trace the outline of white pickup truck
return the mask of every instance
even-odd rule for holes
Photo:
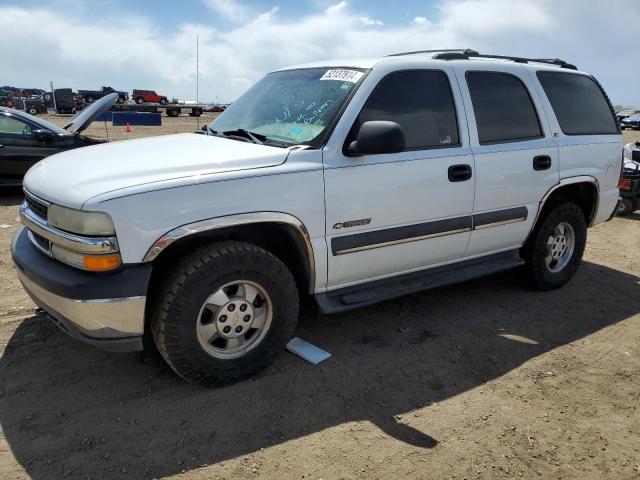
[[[536,287],[546,290],[562,286],[574,275],[583,255],[588,227],[610,219],[616,210],[623,143],[610,102],[595,78],[560,60],[489,56],[470,50],[413,52],[372,59],[342,60],[301,65],[269,73],[201,132],[110,143],[61,153],[41,161],[24,177],[25,201],[20,210],[24,227],[14,236],[12,250],[19,278],[32,298],[68,335],[117,352],[143,349],[143,337],[150,336],[169,365],[187,381],[218,383],[241,379],[266,366],[291,338],[296,327],[300,296],[313,295],[322,312],[332,313],[520,266]]]

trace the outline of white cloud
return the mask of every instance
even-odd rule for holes
[[[202,3],[216,14],[226,20],[237,23],[245,21],[250,17],[251,11],[248,7],[234,0],[202,0]]]
[[[266,72],[285,65],[338,57],[377,56],[395,52],[435,48],[473,48],[486,53],[563,58],[596,75],[607,89],[615,103],[640,104],[640,92],[636,86],[640,75],[635,38],[640,9],[640,1],[610,0],[605,7],[599,2],[539,0],[439,0],[437,12],[429,17],[416,17],[405,25],[398,25],[395,18],[376,19],[353,4],[342,1],[320,10],[293,18],[281,15],[277,8],[260,13],[249,11],[239,3],[219,0],[202,0],[219,6],[218,14],[227,20],[228,24],[183,24],[171,33],[144,17],[91,18],[58,13],[52,9],[0,6],[0,30],[3,34],[0,50],[3,83],[44,88],[52,79],[58,87],[93,88],[110,84],[119,89],[152,88],[170,96],[192,99],[195,95],[195,34],[200,37],[200,98],[207,100],[232,100]]]

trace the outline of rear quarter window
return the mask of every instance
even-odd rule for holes
[[[537,76],[550,102],[563,133],[567,135],[582,135],[619,134],[618,127],[614,115],[608,101],[599,85],[590,77],[583,75],[560,72],[538,71]]]

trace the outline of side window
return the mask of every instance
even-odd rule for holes
[[[0,115],[0,133],[4,134],[25,135],[32,135],[32,129],[29,125],[11,117]]]
[[[551,104],[562,131],[567,135],[619,134],[615,118],[610,106],[601,89],[592,78],[583,75],[558,72],[538,71],[537,76]]]
[[[355,123],[349,136],[350,141],[355,139],[361,125],[367,121],[386,120],[398,123],[402,128],[406,139],[405,150],[416,150],[432,148],[458,146],[460,142],[454,101],[447,75],[443,71],[427,70],[412,70],[392,73],[383,78],[368,98]]]
[[[536,111],[528,91],[522,81],[513,75],[499,72],[490,72],[468,71],[466,76],[475,115],[480,144],[502,143],[542,137],[542,132]]]

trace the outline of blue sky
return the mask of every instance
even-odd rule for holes
[[[50,80],[57,86],[85,89],[108,85],[127,90],[134,88],[155,89],[166,95],[183,99],[195,99],[195,35],[200,36],[200,83],[201,101],[232,101],[266,72],[286,65],[339,57],[378,56],[393,52],[419,49],[471,47],[486,53],[563,58],[594,74],[600,79],[615,103],[640,105],[640,64],[636,46],[640,0],[609,0],[605,2],[585,0],[413,0],[409,1],[321,0],[294,1],[288,0],[137,0],[48,0],[0,0],[0,29],[3,33],[0,51],[3,66],[0,84],[45,88]]]

